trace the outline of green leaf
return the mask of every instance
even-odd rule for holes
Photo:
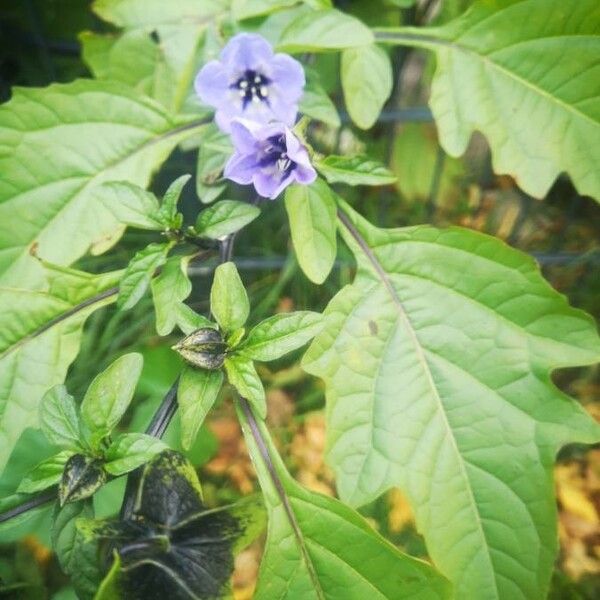
[[[214,123],[207,126],[201,138],[198,150],[196,180],[196,192],[202,203],[207,204],[213,202],[226,188],[222,174],[225,164],[233,153],[233,147],[229,135],[219,130]]]
[[[177,314],[176,320],[178,326],[183,333],[187,335],[198,329],[211,326],[215,327],[215,325],[205,317],[195,312],[192,308],[185,304],[179,304],[176,310]]]
[[[256,591],[254,595],[255,600],[310,598],[326,598],[330,600],[339,600],[371,598],[394,600],[408,598],[425,600],[451,598],[449,583],[428,564],[404,554],[378,534],[360,515],[337,500],[308,491],[296,483],[286,470],[263,423],[254,421],[251,427],[249,419],[254,419],[243,406],[238,411],[247,445],[257,472],[267,507],[269,519],[268,534]]]
[[[277,314],[261,322],[250,331],[246,339],[239,348],[239,352],[253,360],[266,361],[274,360],[304,345],[314,337],[322,328],[323,322],[321,314],[308,311],[297,311],[297,312]]]
[[[181,442],[184,449],[189,450],[192,446],[197,436],[199,430],[206,416],[216,400],[223,383],[223,372],[219,370],[196,369],[188,366],[182,372],[177,395],[178,403],[181,416]]]
[[[120,555],[115,551],[113,555],[113,561],[110,569],[103,579],[93,600],[121,600],[122,598],[119,586],[119,577],[121,570],[121,564]]]
[[[158,455],[144,468],[132,519],[108,522],[92,522],[88,527],[93,537],[106,540],[119,553],[123,569],[115,579],[122,599],[139,600],[155,597],[157,589],[166,598],[228,598],[231,592],[229,582],[234,566],[234,554],[254,539],[264,527],[264,515],[257,497],[248,497],[233,505],[207,510],[203,504],[199,481],[192,465],[181,454],[168,450]]]
[[[101,373],[96,376],[88,388],[81,405],[81,415],[82,421],[90,431],[92,444],[96,446],[100,440],[110,434],[125,412],[131,402],[143,365],[143,356],[138,353],[130,353],[122,356],[114,361]]]
[[[122,233],[123,226],[103,204],[94,200],[93,187],[107,180],[126,180],[145,187],[153,171],[168,155],[177,143],[196,130],[195,121],[179,124],[172,120],[160,105],[115,82],[81,80],[66,84],[55,84],[43,89],[16,88],[12,99],[0,107],[0,136],[3,141],[0,159],[0,172],[12,174],[10,184],[0,186],[0,279],[4,284],[19,285],[30,278],[37,265],[31,255],[32,247],[38,256],[57,264],[70,264],[89,250],[98,253],[110,247]]]
[[[267,411],[265,391],[262,383],[251,360],[239,355],[233,355],[226,358],[224,363],[229,383],[234,387],[241,396],[250,402],[257,412],[261,419],[266,418]]]
[[[390,488],[399,487],[406,493],[433,561],[455,584],[457,598],[524,599],[545,597],[557,547],[556,512],[552,482],[553,461],[558,448],[568,442],[597,442],[600,430],[583,409],[554,386],[549,375],[553,368],[592,363],[600,358],[600,344],[591,317],[573,308],[544,281],[534,260],[489,236],[457,227],[444,230],[426,226],[389,230],[377,229],[344,205],[341,215],[343,237],[357,258],[358,272],[355,281],[337,294],[326,309],[327,325],[305,354],[303,368],[327,382],[328,460],[336,472],[339,497],[355,506],[366,504]]]
[[[117,50],[122,55],[117,62],[120,67],[129,68],[136,77],[140,76],[142,69],[136,63],[140,60],[146,63],[149,59],[156,63],[153,74],[151,64],[148,68],[149,76],[155,75],[157,97],[168,101],[169,106],[175,113],[179,110],[188,92],[196,71],[197,48],[207,27],[220,18],[227,15],[227,7],[219,0],[179,0],[175,2],[165,2],[161,0],[96,0],[93,4],[93,11],[103,19],[125,30]],[[139,41],[144,35],[148,37],[153,36],[158,42],[151,41],[157,46],[157,53],[152,57],[146,43],[140,51],[141,58],[134,55],[134,48],[139,46]]]
[[[285,192],[285,205],[289,218],[292,240],[298,261],[303,271],[309,279],[315,283],[320,284],[325,280],[332,268],[336,255],[336,203],[331,191],[323,180],[317,179],[315,183],[309,186],[299,185],[290,186]]]
[[[177,215],[178,215],[177,206],[183,188],[192,176],[187,174],[181,176],[171,183],[166,191],[158,214],[160,219],[164,222],[175,228],[179,226]]]
[[[323,122],[336,128],[340,127],[341,123],[339,115],[334,104],[320,82],[316,72],[306,69],[307,82],[303,94],[300,100],[299,107],[300,112],[310,117]]]
[[[167,255],[172,246],[170,243],[154,243],[149,245],[144,249],[137,252],[127,266],[119,287],[119,294],[117,302],[117,306],[123,310],[127,310],[135,306],[145,293],[156,270],[166,262]]]
[[[59,486],[59,500],[60,506],[88,498],[92,496],[107,480],[107,473],[103,468],[102,461],[95,458],[78,454],[74,454],[66,462]]]
[[[169,334],[181,319],[183,302],[190,294],[192,286],[187,274],[187,266],[191,257],[173,256],[167,260],[159,275],[151,281],[151,288],[156,314],[156,329],[158,334],[163,336]],[[190,316],[184,313],[185,317]]]
[[[231,5],[232,15],[235,20],[241,20],[256,16],[268,14],[274,11],[297,4],[297,0],[232,0]]]
[[[104,468],[107,473],[114,476],[122,475],[135,469],[149,461],[154,456],[167,448],[166,444],[156,437],[140,433],[127,433],[119,436],[116,440],[112,442],[106,452]]]
[[[260,214],[260,209],[253,205],[243,202],[228,200],[221,200],[212,206],[200,212],[196,222],[195,229],[198,235],[212,239],[220,239],[238,231],[257,218]]]
[[[95,78],[121,82],[158,101],[168,109],[175,110],[177,106],[175,77],[166,63],[161,45],[154,42],[150,34],[143,31],[133,31],[125,35],[101,34],[85,31],[78,36],[82,47],[82,59],[89,67]]]
[[[415,202],[435,201],[442,204],[462,199],[464,192],[460,182],[465,181],[467,172],[462,160],[447,156],[439,146],[435,133],[435,126],[427,124],[410,123],[405,125],[394,141],[391,166],[397,177],[396,187],[408,201]],[[430,198],[434,188],[436,176],[438,178],[437,193],[435,198]],[[440,168],[440,159],[443,163]],[[435,173],[439,169],[439,175]]]
[[[570,5],[567,13],[563,0],[488,0],[474,3],[470,10],[457,19],[437,28],[403,28],[378,32],[377,40],[426,48],[436,52],[437,66],[432,86],[430,103],[438,128],[442,146],[451,157],[463,154],[474,131],[481,131],[490,142],[494,171],[513,175],[522,189],[535,197],[544,197],[558,175],[564,171],[569,174],[579,192],[600,199],[600,145],[589,142],[600,138],[600,112],[594,99],[597,94],[597,66],[600,59],[600,6],[596,0],[581,0]]]
[[[247,294],[234,262],[227,262],[218,266],[215,271],[213,284],[210,292],[211,311],[220,327],[227,332],[234,331],[244,326],[249,314],[249,302]]]
[[[327,9],[299,14],[283,31],[277,45],[278,50],[288,52],[302,52],[307,51],[316,52],[341,49],[364,45],[373,42],[373,35],[370,29],[357,19],[335,9]]]
[[[40,406],[40,426],[47,439],[54,445],[75,450],[80,449],[80,438],[79,421],[74,400],[64,385],[55,385],[42,398]]]
[[[70,575],[76,570],[78,545],[80,535],[75,524],[78,518],[93,518],[93,504],[89,501],[79,501],[70,503],[62,507],[57,504],[54,512],[51,536],[53,549],[56,554],[61,567],[65,574]]]
[[[93,195],[96,200],[104,205],[119,222],[136,228],[159,231],[165,229],[165,223],[158,217],[159,207],[158,200],[154,194],[143,189],[137,185],[124,181],[111,181],[98,186],[94,191]]]
[[[315,166],[320,173],[326,178],[329,183],[344,183],[348,185],[375,185],[373,186],[386,185],[395,182],[396,178],[392,172],[383,164],[364,155],[348,156],[342,156],[330,155],[321,160],[315,162]]]
[[[374,44],[345,50],[342,54],[341,63],[341,79],[345,102],[350,116],[355,124],[362,129],[370,129],[375,123],[384,105],[392,90],[393,82],[392,66],[389,57],[384,50]]]
[[[63,450],[57,454],[43,461],[34,467],[22,480],[17,489],[17,493],[34,493],[45,489],[59,483],[66,463],[73,453],[71,450]]]
[[[63,382],[68,368],[78,352],[83,324],[92,312],[116,299],[116,289],[112,287],[118,283],[121,272],[108,273],[104,275],[92,275],[69,269],[45,265],[43,269],[45,280],[44,288],[36,291],[25,289],[0,287],[0,408],[0,473],[4,467],[16,442],[27,427],[38,427],[40,414],[39,406],[43,394],[53,386]]]

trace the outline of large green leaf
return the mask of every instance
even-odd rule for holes
[[[537,197],[544,196],[559,173],[567,171],[580,193],[600,198],[600,173],[597,167],[600,162],[600,105],[598,101],[600,74],[600,4],[595,0],[566,3],[562,0],[487,0],[477,2],[461,17],[438,28],[403,28],[378,32],[378,40],[427,48],[435,51],[438,65],[433,83],[430,102],[440,133],[441,144],[450,155],[457,156],[464,152],[474,130],[485,133],[491,146],[494,170],[514,176],[525,191]]]
[[[434,563],[455,583],[457,598],[520,600],[545,597],[557,547],[555,503],[553,498],[552,467],[557,448],[568,442],[594,442],[600,439],[600,429],[580,406],[559,391],[549,379],[552,368],[591,363],[600,358],[600,345],[591,317],[573,308],[543,280],[535,261],[489,236],[458,228],[442,230],[427,226],[382,231],[369,224],[345,205],[341,217],[343,236],[357,258],[358,270],[355,282],[338,293],[326,310],[327,323],[304,357],[304,367],[327,381],[328,457],[336,472],[339,495],[353,505],[363,505],[395,485],[406,492]]]
[[[193,78],[198,46],[204,31],[211,22],[226,14],[226,2],[222,0],[178,0],[172,3],[161,0],[96,0],[93,4],[93,10],[103,19],[123,28],[124,32],[112,51],[116,55],[105,58],[94,57],[90,63],[108,65],[109,70],[125,78],[123,71],[129,58],[129,67],[145,90],[150,86],[161,100],[175,110],[181,106]],[[144,69],[136,64],[138,59],[132,52],[132,48],[140,48],[139,53],[144,63]],[[148,40],[157,47],[154,55],[148,45]],[[87,55],[89,61],[89,45]]]
[[[180,125],[167,115],[160,105],[126,87],[115,83],[81,80],[66,84],[56,84],[44,89],[15,89],[13,98],[0,108],[0,173],[5,174],[0,181],[0,281],[13,285],[29,281],[38,270],[31,253],[58,264],[69,264],[89,250],[100,252],[111,246],[124,228],[111,212],[91,194],[94,186],[108,180],[126,180],[143,186],[147,185],[151,174],[182,138],[194,132],[196,120]]]
[[[378,534],[360,515],[337,500],[305,490],[291,478],[276,451],[265,426],[254,419],[246,403],[238,411],[247,445],[257,472],[269,515],[268,535],[255,596],[256,600],[308,598],[322,600],[407,599],[432,600],[449,598],[450,586],[430,565],[402,553]]]
[[[224,331],[231,332],[243,327],[248,317],[250,308],[247,294],[236,267],[234,263],[230,261],[219,265],[215,270],[214,278],[210,293],[211,311],[219,325]]]
[[[95,276],[69,269],[46,265],[44,272],[46,280],[45,289],[40,291],[0,287],[0,394],[0,472],[3,468],[14,445],[25,428],[39,426],[39,404],[44,393],[53,386],[63,382],[68,367],[77,355],[83,325],[87,316],[100,307],[115,300],[117,291],[114,287],[118,282],[121,272]]]

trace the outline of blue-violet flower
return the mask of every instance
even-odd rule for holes
[[[298,102],[302,94],[305,83],[304,71],[300,63],[287,54],[275,53],[268,41],[259,35],[243,33],[232,38],[223,49],[219,59],[208,62],[197,75],[195,82],[195,90],[203,102],[216,108],[215,119],[218,126],[225,132],[229,132],[231,121],[238,117],[264,123],[274,120],[280,121],[290,126],[294,124],[298,109]]]
[[[315,181],[317,174],[311,164],[307,150],[289,128],[282,123],[261,124],[243,119],[237,119],[231,122],[231,137],[236,151],[226,165],[224,171],[225,177],[241,184],[253,183],[258,195],[274,200],[289,184],[296,182],[307,185]]]

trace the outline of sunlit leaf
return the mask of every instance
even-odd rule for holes
[[[240,395],[251,403],[256,410],[258,415],[263,419],[266,417],[267,411],[265,391],[261,380],[257,373],[252,360],[239,355],[233,355],[225,358],[225,368],[229,382],[237,391]]]
[[[70,448],[76,450],[80,447],[80,436],[79,421],[74,400],[63,384],[52,387],[43,397],[40,406],[40,426],[47,439],[56,446]]]
[[[344,183],[348,185],[384,185],[392,183],[397,180],[395,175],[383,164],[366,156],[361,155],[351,156],[342,156],[330,155],[321,160],[315,162],[315,166],[320,173],[326,178],[329,183]]]
[[[230,200],[221,200],[212,206],[201,211],[196,222],[195,229],[199,236],[215,239],[223,238],[241,229],[258,217],[261,209],[248,203]]]
[[[210,296],[211,304],[211,311],[220,327],[227,332],[234,331],[244,326],[249,314],[249,302],[247,294],[234,263],[227,262],[216,267]]]
[[[59,483],[61,479],[66,462],[73,455],[73,451],[69,450],[64,450],[59,453],[41,462],[23,478],[17,489],[17,493],[34,493],[45,489]]]
[[[600,344],[591,317],[573,308],[544,281],[534,260],[491,237],[458,227],[442,230],[427,226],[386,230],[375,228],[343,204],[342,232],[359,265],[356,280],[336,295],[325,312],[327,325],[303,357],[305,370],[324,378],[327,386],[328,458],[336,472],[339,497],[356,506],[366,504],[391,487],[399,487],[408,497],[434,563],[455,583],[457,597],[522,599],[545,596],[557,547],[555,504],[552,491],[552,465],[557,448],[570,441],[595,442],[600,438],[600,429],[583,409],[553,386],[549,374],[552,368],[591,363],[600,358]]]

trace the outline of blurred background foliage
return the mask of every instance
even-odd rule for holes
[[[391,50],[396,77],[393,92],[377,124],[367,132],[352,127],[345,111],[338,75],[337,54],[302,57],[317,73],[340,112],[342,127],[313,124],[310,133],[315,149],[324,153],[366,152],[388,164],[399,180],[386,188],[352,188],[340,185],[337,191],[371,221],[386,228],[428,223],[440,226],[460,225],[494,235],[537,258],[547,279],[575,305],[600,318],[600,207],[589,198],[579,196],[567,178],[560,178],[543,201],[525,195],[510,177],[497,176],[492,172],[487,144],[482,136],[474,136],[466,154],[460,158],[448,157],[439,146],[427,104],[428,86],[434,66],[431,55],[403,48]],[[109,28],[92,14],[87,0],[4,0],[0,5],[0,100],[9,100],[12,86],[39,86],[90,76],[80,56],[78,34],[84,30],[106,32]],[[266,203],[262,216],[247,228],[236,242],[236,261],[252,299],[251,323],[275,312],[303,309],[322,310],[335,292],[352,279],[352,262],[342,247],[336,267],[322,287],[313,286],[299,270],[292,251],[283,203]],[[135,349],[144,355],[145,365],[134,404],[122,426],[141,432],[181,367],[178,357],[169,349],[174,339],[159,338],[154,332],[152,302],[147,298],[125,314],[109,307],[92,315],[87,324],[80,354],[70,370],[66,386],[79,399],[92,377],[119,354]],[[571,446],[562,451],[555,470],[561,546],[550,599],[600,598],[600,449]],[[260,373],[268,391],[269,421],[293,473],[306,487],[327,494],[335,494],[334,479],[324,460],[323,386],[300,370],[299,353],[263,367]],[[74,598],[49,549],[50,507],[28,515],[0,540],[0,598]],[[256,489],[256,481],[226,390],[188,455],[199,471],[208,505],[224,504]],[[470,0],[340,0],[334,4],[373,25],[419,24],[447,21],[469,6]],[[426,548],[414,527],[411,509],[401,493],[395,489],[362,511],[377,530],[411,554],[426,557]],[[53,451],[40,433],[28,429],[20,441],[0,482],[0,497],[16,489],[20,475]],[[582,402],[599,420],[600,373],[597,367],[561,371],[554,377],[559,386]],[[124,267],[132,254],[154,239],[151,234],[131,230],[107,256],[82,258],[77,267],[95,272]],[[251,598],[260,558],[260,541],[238,556],[234,578],[236,599]],[[197,173],[195,153],[177,150],[154,180],[153,190],[162,195],[169,182],[182,173]],[[192,271],[194,290],[189,301],[198,312],[207,312],[211,266],[195,265]],[[120,507],[124,478],[106,485],[95,499],[98,516],[110,515]],[[184,190],[183,210],[191,223],[200,206],[192,184]],[[178,449],[177,417],[167,431],[166,441]],[[223,197],[247,197],[247,190],[230,187]],[[197,191],[204,190],[201,170]],[[249,26],[261,27],[255,19]]]

